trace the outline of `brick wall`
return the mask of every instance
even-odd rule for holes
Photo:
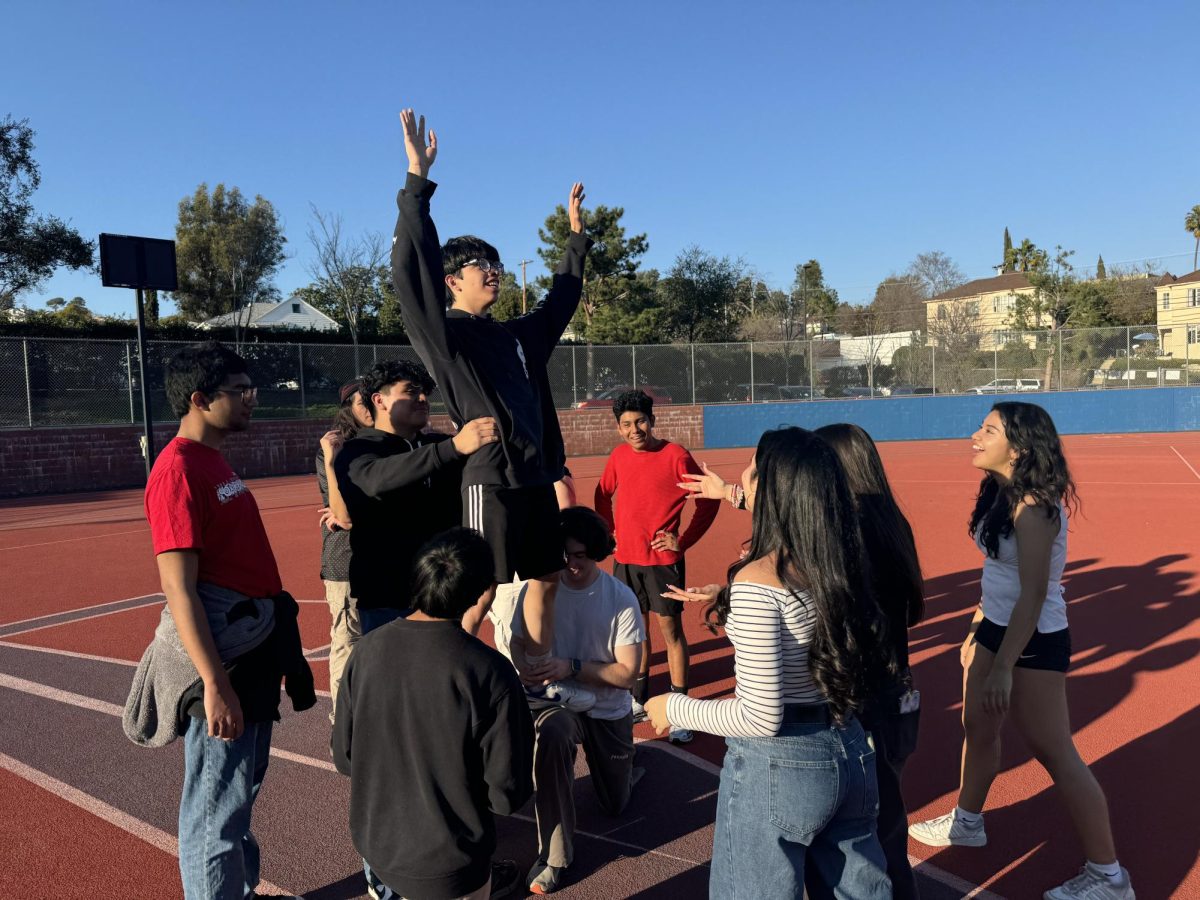
[[[49,428],[0,431],[0,497],[110,489],[144,485],[144,463],[139,450],[140,425]],[[329,424],[323,420],[257,420],[248,432],[231,436],[223,448],[235,471],[246,477],[311,473],[317,444]],[[569,457],[607,454],[618,442],[613,415],[608,409],[559,411],[559,419]],[[703,448],[703,407],[665,407],[658,412],[656,433],[694,449]],[[178,430],[175,422],[155,425],[155,444],[160,450]],[[448,417],[434,416],[432,424],[438,430],[451,431]]]

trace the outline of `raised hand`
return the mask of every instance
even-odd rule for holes
[[[401,110],[400,117],[404,132],[406,153],[408,158],[408,172],[425,178],[437,157],[437,140],[435,132],[430,128],[428,134],[428,143],[426,143],[426,127],[424,115],[417,118],[412,108]]]
[[[568,206],[570,230],[575,233],[583,233],[585,225],[583,215],[582,204],[585,197],[583,184],[578,182],[573,184],[570,194]]]
[[[682,477],[686,480],[677,484],[678,487],[701,498],[719,500],[728,499],[729,495],[728,490],[729,486],[721,477],[710,470],[706,463],[700,463],[703,474],[683,473]]]
[[[494,418],[482,417],[466,423],[452,439],[456,450],[461,454],[466,455],[473,454],[486,444],[497,442],[500,438],[498,428]]]

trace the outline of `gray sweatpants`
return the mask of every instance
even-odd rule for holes
[[[596,793],[602,809],[610,815],[619,815],[627,805],[630,795],[634,751],[632,714],[616,720],[595,719],[560,707],[552,707],[539,712],[535,719],[534,782],[539,858],[551,866],[566,867],[573,861],[573,840],[576,822],[573,790],[576,746],[582,744]]]

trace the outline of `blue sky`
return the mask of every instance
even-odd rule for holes
[[[1018,2],[567,3],[293,3],[111,4],[43,1],[9,6],[1,113],[31,120],[43,177],[36,208],[68,219],[88,237],[103,231],[173,238],[178,202],[201,182],[229,184],[271,200],[284,223],[289,257],[276,282],[284,293],[308,282],[310,204],[343,215],[348,231],[391,231],[404,161],[397,111],[408,104],[425,113],[440,135],[435,215],[443,236],[472,230],[495,242],[507,262],[536,257],[537,228],[576,178],[586,181],[588,202],[624,206],[627,229],[649,234],[647,265],[665,269],[688,244],[746,260],[776,286],[789,284],[795,263],[815,256],[844,300],[869,300],[878,281],[924,251],[942,249],[970,276],[984,276],[999,259],[1004,227],[1043,246],[1074,248],[1083,266],[1152,257],[1177,274],[1191,270],[1193,239],[1183,230],[1183,217],[1200,199],[1195,35],[1200,32],[1200,2]],[[81,295],[100,313],[132,313],[131,291],[101,288],[98,276],[62,272],[23,301],[37,307],[48,297]]]

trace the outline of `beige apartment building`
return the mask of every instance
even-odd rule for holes
[[[1162,355],[1176,359],[1187,359],[1200,362],[1200,269],[1187,275],[1177,277],[1167,274],[1158,280],[1156,287],[1156,322]]]
[[[999,347],[1013,338],[1012,315],[1018,296],[1034,294],[1034,288],[1024,273],[1014,272],[971,281],[936,296],[925,302],[928,340],[931,345],[942,339],[973,333],[979,333],[979,349],[989,350]],[[1048,327],[1048,322],[1040,327]]]

